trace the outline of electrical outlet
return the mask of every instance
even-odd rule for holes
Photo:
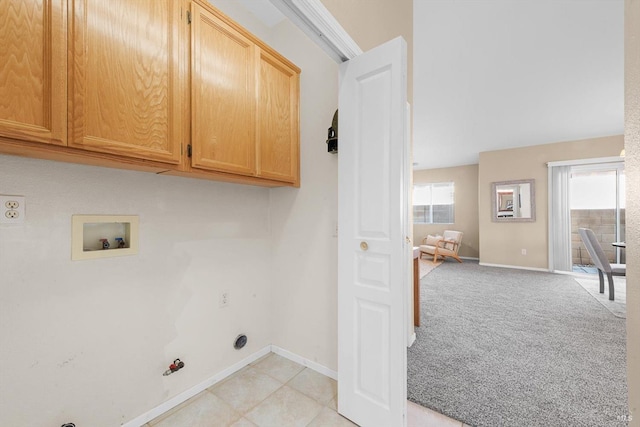
[[[224,290],[220,292],[219,297],[219,306],[222,307],[227,307],[229,304],[229,299],[230,297],[229,292],[228,290]]]
[[[15,219],[19,218],[19,212],[16,210],[6,210],[5,215],[6,218],[11,219]]]
[[[23,224],[25,219],[25,196],[5,195],[0,195],[0,224]]]
[[[523,255],[527,255],[527,250],[525,249],[521,249],[521,254]]]

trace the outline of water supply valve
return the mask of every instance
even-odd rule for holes
[[[176,372],[184,367],[186,365],[179,359],[175,359],[171,365],[170,365],[168,370],[163,373],[163,376],[167,376],[172,374],[172,373]]]

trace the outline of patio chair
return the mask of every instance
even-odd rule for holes
[[[593,231],[587,228],[579,228],[579,234],[593,262],[598,269],[600,285],[599,293],[604,293],[604,274],[607,274],[609,289],[609,300],[613,301],[615,292],[614,287],[613,276],[626,276],[626,264],[610,264],[602,248]]]

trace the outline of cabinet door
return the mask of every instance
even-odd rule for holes
[[[299,182],[299,115],[298,111],[299,87],[299,71],[291,67],[265,51],[261,51],[260,55],[257,123],[258,169],[258,176],[275,180],[293,183],[296,186]]]
[[[191,93],[192,111],[192,166],[196,168],[248,175],[255,175],[255,46],[247,37],[199,5],[193,2],[192,43],[192,89]]]
[[[69,146],[88,150],[169,163],[178,163],[180,159],[182,119],[180,108],[181,96],[180,54],[181,26],[179,3],[172,0],[73,0],[70,15],[70,82]]]
[[[17,139],[62,145],[66,144],[66,0],[1,0],[0,5],[0,136]]]

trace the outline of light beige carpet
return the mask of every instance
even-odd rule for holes
[[[442,264],[442,261],[438,261],[434,263],[432,257],[423,259],[419,258],[419,266],[420,278],[423,278],[425,276],[441,264]]]

